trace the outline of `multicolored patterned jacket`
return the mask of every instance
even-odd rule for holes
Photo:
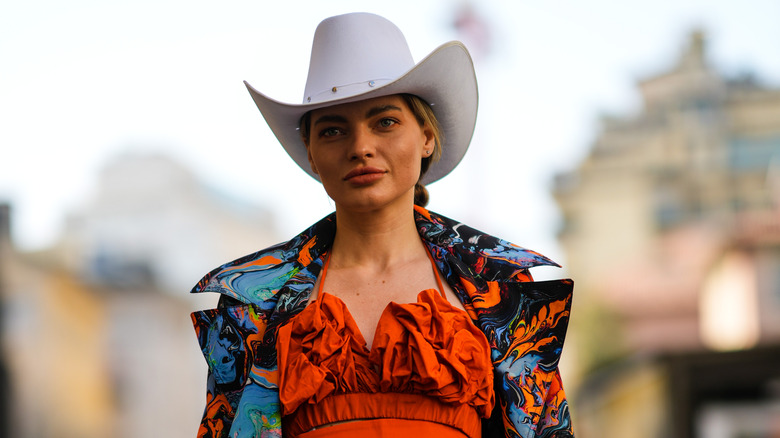
[[[460,299],[473,321],[486,335],[491,346],[497,402],[491,418],[483,421],[483,436],[530,437],[572,437],[569,410],[557,368],[569,317],[573,284],[570,280],[533,282],[527,269],[541,265],[557,265],[545,257],[416,206],[415,218],[421,238],[431,253],[438,268]],[[278,328],[305,307],[323,264],[323,254],[331,246],[336,230],[335,217],[333,213],[289,241],[225,264],[206,275],[191,292],[216,292],[222,294],[218,308],[193,313],[192,317],[200,346],[208,364],[207,402],[198,437],[282,437],[275,344]]]

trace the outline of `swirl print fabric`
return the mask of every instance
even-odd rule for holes
[[[415,207],[415,218],[420,235],[441,273],[458,296],[471,319],[485,334],[490,345],[497,402],[490,418],[483,421],[483,436],[532,437],[573,437],[568,404],[563,388],[558,367],[570,313],[573,284],[570,280],[533,282],[528,268],[556,264],[543,256],[419,207]],[[192,293],[215,292],[222,295],[217,308],[192,313],[192,318],[199,344],[209,367],[207,386],[207,402],[198,437],[283,437],[279,398],[276,341],[279,327],[305,308],[323,263],[322,256],[332,243],[335,232],[335,214],[331,214],[289,241],[227,263],[206,275],[193,289]]]

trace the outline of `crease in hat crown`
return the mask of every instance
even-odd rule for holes
[[[354,13],[329,18],[322,21],[315,31],[303,103],[319,103],[357,95],[390,82],[413,68],[415,64],[405,38],[400,29],[391,22],[377,15],[365,13]]]
[[[478,98],[476,79],[472,59],[462,42],[453,41],[441,45],[416,65],[405,38],[398,26],[383,17],[368,13],[351,13],[328,18],[322,21],[315,30],[307,79],[302,104],[291,104],[277,101],[260,92],[245,81],[247,89],[272,131],[291,158],[308,174],[319,181],[319,177],[311,170],[305,146],[298,130],[301,118],[306,112],[325,107],[377,97],[405,93],[417,95],[430,104],[439,122],[444,139],[441,159],[431,166],[421,182],[428,184],[445,176],[459,163],[468,148],[475,126]]]

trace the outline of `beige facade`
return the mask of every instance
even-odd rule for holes
[[[112,395],[111,374],[104,352],[107,321],[104,304],[70,275],[52,267],[45,259],[21,255],[13,251],[8,241],[0,242],[0,270],[2,277],[0,288],[3,310],[2,350],[0,354],[10,385],[8,412],[9,424],[3,425],[5,436],[47,436],[98,438],[112,435],[114,414],[116,407]]]
[[[676,250],[697,245],[693,252],[712,251],[714,255],[692,254],[705,265],[722,250],[717,245],[730,245],[742,217],[759,212],[770,214],[777,208],[780,161],[780,90],[763,88],[753,80],[730,81],[721,77],[708,65],[702,36],[695,33],[676,65],[667,73],[644,80],[638,84],[645,105],[635,117],[604,118],[602,130],[587,157],[575,171],[557,176],[554,194],[565,219],[559,237],[564,248],[572,277],[577,280],[580,299],[606,299],[605,294],[622,272],[638,265],[662,265],[675,257],[690,259]],[[698,274],[690,270],[682,275]],[[686,280],[698,284],[700,279]],[[695,267],[706,271],[709,266]]]
[[[694,33],[671,70],[637,83],[643,104],[636,115],[604,118],[600,132],[583,162],[573,171],[557,176],[554,193],[564,219],[559,238],[565,252],[568,268],[577,285],[569,345],[572,391],[581,402],[583,436],[628,436],[599,422],[615,416],[636,415],[643,408],[653,414],[638,414],[647,421],[659,416],[657,406],[639,401],[646,395],[662,406],[669,388],[663,369],[647,361],[633,367],[625,364],[630,357],[656,358],[695,352],[742,350],[779,344],[780,284],[780,134],[780,89],[766,87],[753,77],[727,79],[708,63],[704,35]],[[689,436],[664,433],[664,421],[655,421],[659,426],[631,436]],[[601,381],[595,397],[582,391],[593,391],[592,379]],[[674,423],[667,411],[666,426]],[[622,370],[611,375],[608,370]]]
[[[669,72],[638,83],[644,104],[639,114],[632,117],[604,119],[601,133],[595,141],[587,158],[574,172],[557,176],[555,194],[566,221],[559,237],[565,248],[573,273],[588,290],[612,271],[614,263],[646,252],[661,234],[676,226],[693,222],[711,222],[726,230],[732,225],[736,215],[744,211],[764,210],[772,206],[774,193],[766,181],[772,159],[780,167],[780,90],[766,89],[749,80],[738,82],[724,80],[708,66],[701,35],[695,34],[676,66]]]
[[[104,169],[92,199],[72,214],[58,246],[36,254],[18,252],[11,243],[8,207],[1,208],[0,233],[0,301],[2,305],[0,371],[6,369],[11,391],[5,399],[9,424],[0,424],[0,436],[81,438],[126,437],[195,437],[206,401],[206,363],[199,349],[190,318],[190,311],[216,306],[217,296],[194,297],[188,292],[201,276],[220,264],[278,242],[269,212],[261,208],[231,201],[207,189],[181,165],[165,157],[152,155],[127,155],[118,158]]]

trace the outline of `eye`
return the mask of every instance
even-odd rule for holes
[[[328,127],[319,131],[319,137],[334,137],[339,135],[343,133],[343,132],[340,128],[334,127]]]
[[[378,125],[379,127],[384,128],[388,128],[398,123],[397,122],[397,121],[391,118],[383,118],[379,120]]]

